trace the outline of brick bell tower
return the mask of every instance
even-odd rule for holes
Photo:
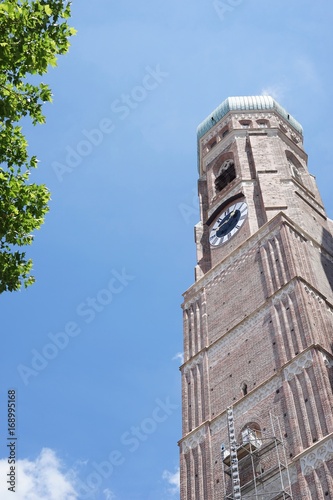
[[[308,172],[301,125],[270,96],[228,98],[198,127],[200,221],[195,227],[197,259],[194,284],[184,293],[184,362],[182,366],[183,436],[179,443],[181,459],[181,500],[259,499],[270,500],[281,498],[306,499],[333,499],[333,222],[327,217],[314,177]]]

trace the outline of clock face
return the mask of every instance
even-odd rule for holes
[[[217,246],[221,245],[225,243],[240,229],[244,222],[247,216],[248,212],[248,208],[246,202],[238,202],[228,207],[220,216],[215,223],[210,233],[209,241],[212,246]]]

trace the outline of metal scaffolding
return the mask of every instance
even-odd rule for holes
[[[222,458],[224,470],[224,500],[267,500],[292,499],[292,493],[286,453],[278,417],[270,413],[270,419],[271,433],[267,433],[248,427],[242,432],[241,443],[237,443],[234,424],[233,409],[231,406],[227,411],[229,446],[228,450],[222,445]]]

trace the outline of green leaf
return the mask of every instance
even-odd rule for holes
[[[49,16],[53,15],[52,14],[52,10],[49,5],[45,5],[44,7],[45,13]]]
[[[67,52],[69,47],[69,39],[76,31],[66,23],[70,16],[70,4],[63,0],[0,0],[0,292],[19,290],[23,286],[28,286],[34,282],[34,278],[31,274],[32,268],[32,260],[26,258],[24,248],[33,243],[33,232],[41,227],[48,209],[50,194],[46,186],[30,183],[29,177],[31,169],[37,167],[38,160],[35,156],[29,157],[27,141],[19,124],[23,117],[29,117],[34,125],[46,122],[42,109],[43,103],[52,101],[51,89],[43,83],[38,83],[35,76],[31,84],[28,78],[32,75],[44,75],[50,66],[55,66],[59,55]]]

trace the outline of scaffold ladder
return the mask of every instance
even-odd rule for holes
[[[233,407],[229,407],[227,410],[228,432],[230,452],[231,468],[232,483],[233,499],[236,500],[240,500],[241,498],[240,480],[239,473],[238,461],[237,452],[237,445],[235,433],[234,420],[233,411]]]

